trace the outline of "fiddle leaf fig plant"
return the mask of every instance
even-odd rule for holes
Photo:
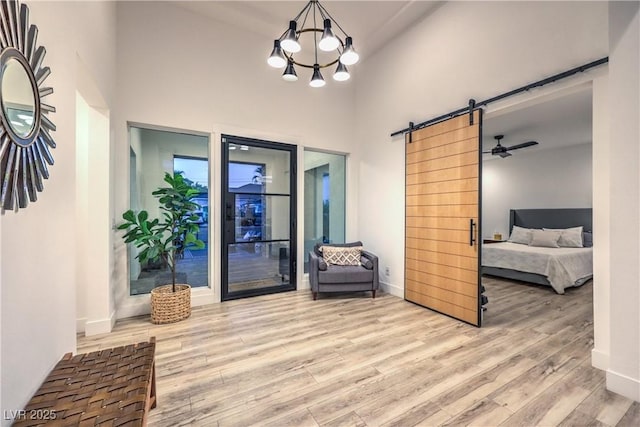
[[[136,257],[141,263],[161,261],[169,267],[172,277],[172,291],[176,292],[176,271],[177,261],[182,255],[185,249],[191,247],[203,249],[205,245],[203,241],[197,239],[196,235],[199,231],[198,216],[194,213],[200,206],[192,199],[201,193],[179,173],[173,174],[165,173],[164,181],[169,185],[156,190],[151,194],[159,200],[162,213],[162,220],[156,218],[150,220],[148,212],[143,210],[137,214],[132,210],[126,211],[122,216],[125,222],[119,225],[118,229],[127,231],[123,236],[125,243],[133,243],[140,251]]]

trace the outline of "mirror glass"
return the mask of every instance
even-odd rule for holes
[[[29,76],[21,63],[13,58],[7,59],[2,77],[1,87],[2,101],[5,116],[12,131],[21,138],[27,137],[34,130],[35,97]]]

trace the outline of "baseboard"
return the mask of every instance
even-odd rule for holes
[[[591,353],[591,360],[592,366],[598,369],[606,371],[609,365],[609,355],[594,348]]]
[[[297,286],[297,290],[304,290],[311,289],[310,280],[309,282],[309,277],[308,273],[305,273],[302,278],[302,279],[301,283]]]
[[[395,285],[380,281],[380,286],[382,290],[386,293],[393,295],[400,298],[404,298],[404,288]]]
[[[110,316],[111,325],[111,329],[112,331],[115,326],[116,322],[116,312],[114,308]]]
[[[78,318],[80,319],[76,319],[76,333],[84,333],[85,331],[85,325],[87,321],[87,318]]]
[[[109,333],[111,332],[115,323],[115,312],[112,312],[108,318],[96,320],[86,321],[84,329],[85,336],[90,336]]]
[[[626,397],[635,401],[640,402],[640,380],[629,377],[611,370],[607,370],[606,375],[606,388],[609,390]]]

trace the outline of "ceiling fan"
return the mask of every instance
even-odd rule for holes
[[[508,147],[502,146],[500,142],[504,137],[504,135],[497,135],[493,137],[497,140],[497,145],[489,151],[483,151],[483,154],[487,154],[498,155],[503,158],[513,155],[507,151],[519,149],[539,144],[535,141],[530,141]]]

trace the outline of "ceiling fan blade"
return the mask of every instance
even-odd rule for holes
[[[503,152],[498,154],[501,158],[505,158],[513,155],[507,152]]]
[[[489,151],[484,151],[481,153],[486,154],[490,154],[493,152]]]
[[[529,147],[530,146],[536,145],[539,143],[535,141],[529,141],[523,143],[514,145],[509,147],[506,147],[507,150],[512,150]]]

